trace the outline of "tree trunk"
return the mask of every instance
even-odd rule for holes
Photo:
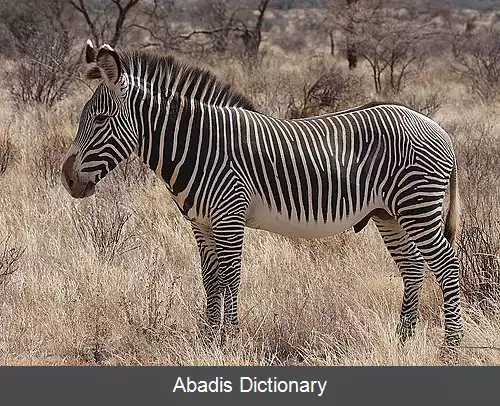
[[[356,46],[355,42],[353,40],[355,27],[351,16],[348,24],[348,28],[346,36],[347,48],[347,58],[349,66],[349,69],[355,69],[357,66],[358,58]],[[349,7],[354,4],[359,0],[347,0],[347,6]]]
[[[247,51],[251,58],[256,58],[258,54],[262,38],[262,27],[264,19],[264,16],[270,0],[261,0],[261,1],[258,7],[258,11],[259,13],[255,27],[253,31],[249,33],[249,35],[245,44],[247,48]]]
[[[333,29],[329,32],[330,46],[330,51],[332,56],[334,56],[335,52],[335,47],[334,36]]]
[[[349,69],[355,69],[357,66],[358,58],[355,44],[349,42],[349,38],[348,40],[347,47],[347,58],[349,66]]]

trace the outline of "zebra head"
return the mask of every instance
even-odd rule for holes
[[[138,145],[139,138],[131,123],[131,116],[127,101],[128,85],[127,75],[123,72],[120,58],[116,51],[108,45],[103,45],[97,51],[89,39],[86,46],[86,60],[88,68],[84,76],[89,80],[94,79],[100,82],[92,96],[85,105],[81,114],[77,135],[62,164],[62,182],[68,192],[75,198],[81,198],[91,196],[95,190],[95,185],[123,160],[131,155]]]

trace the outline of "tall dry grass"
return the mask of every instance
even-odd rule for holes
[[[394,335],[402,299],[402,281],[373,224],[357,235],[350,231],[334,237],[318,240],[291,239],[261,231],[247,229],[243,258],[240,306],[241,331],[222,346],[207,342],[199,327],[204,301],[197,249],[188,223],[180,216],[165,187],[135,160],[113,172],[99,184],[96,196],[83,200],[73,200],[58,181],[58,162],[75,133],[79,111],[89,91],[69,97],[50,110],[38,109],[16,112],[5,97],[0,112],[0,134],[7,134],[16,154],[0,177],[0,241],[7,252],[20,252],[11,273],[0,278],[0,363],[27,365],[52,364],[60,365],[121,364],[222,365],[443,365],[439,350],[443,339],[442,297],[431,273],[426,276],[421,305],[422,318],[415,336],[402,348]],[[464,211],[460,257],[467,270],[463,303],[466,337],[453,362],[462,365],[500,365],[500,314],[498,290],[490,292],[488,307],[474,297],[484,269],[468,262],[477,247],[468,244],[472,218],[491,221],[499,220],[500,178],[491,148],[499,143],[496,119],[500,105],[471,104],[467,91],[451,76],[442,75],[443,65],[435,65],[410,86],[411,93],[422,99],[437,92],[446,96],[434,118],[449,130],[456,143]],[[235,65],[219,67],[219,74],[236,84],[254,99],[263,111],[284,116],[290,94],[301,94],[311,60],[300,55],[278,56],[268,53],[262,64],[251,72]],[[497,223],[492,223],[489,248],[498,260],[500,241]],[[369,79],[365,82],[363,100],[351,100],[354,105],[372,98]],[[363,80],[369,71],[362,64],[357,74]],[[489,273],[499,275],[494,261]],[[334,63],[348,74],[341,60]],[[482,182],[473,177],[484,170]],[[487,134],[478,130],[488,122]],[[485,205],[474,205],[474,197]],[[483,157],[490,159],[485,168]]]

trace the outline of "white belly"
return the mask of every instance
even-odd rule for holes
[[[363,208],[360,212],[351,214],[341,220],[337,219],[333,222],[331,219],[325,223],[321,215],[316,223],[312,217],[307,223],[303,217],[299,222],[294,215],[290,220],[286,213],[280,213],[275,210],[271,209],[258,198],[250,206],[247,211],[247,219],[246,226],[251,228],[260,229],[287,236],[310,238],[318,238],[325,237],[340,233],[352,227],[368,215],[371,211],[382,207],[378,204],[369,205]]]

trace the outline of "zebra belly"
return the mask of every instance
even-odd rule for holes
[[[368,205],[358,212],[345,217],[341,219],[330,220],[325,223],[321,217],[318,222],[311,218],[307,221],[302,217],[300,221],[295,217],[289,218],[286,213],[281,213],[275,210],[271,209],[260,200],[252,203],[247,210],[247,217],[246,226],[251,228],[264,230],[283,235],[292,237],[315,238],[327,237],[344,231],[352,227],[375,210],[383,207],[379,204]]]

